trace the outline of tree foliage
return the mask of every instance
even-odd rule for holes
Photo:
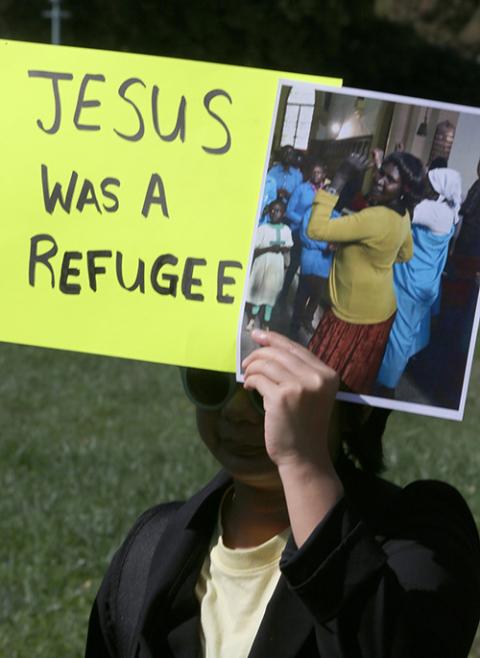
[[[63,23],[63,42],[72,45],[221,62],[240,65],[279,69],[284,71],[342,76],[346,85],[480,106],[479,65],[452,50],[427,43],[409,25],[393,23],[376,15],[373,0],[358,2],[351,0],[252,0],[234,1],[208,0],[186,3],[152,0],[64,0],[63,6],[71,12],[71,17]],[[48,8],[47,0],[0,0],[0,28],[5,38],[49,42],[49,22],[41,13]]]

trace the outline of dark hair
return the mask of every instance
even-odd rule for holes
[[[286,144],[281,147],[278,152],[278,156],[281,162],[284,158],[286,154],[286,153],[290,151],[295,155],[295,149],[292,144]]]
[[[371,474],[379,474],[385,469],[382,439],[388,418],[392,410],[344,402],[339,402],[341,409],[340,413],[344,416],[345,424],[341,431],[341,437],[345,454],[360,466],[364,472]]]
[[[432,160],[429,166],[429,170],[441,168],[447,168],[448,166],[448,159],[442,156],[438,156]]]
[[[419,158],[407,152],[401,151],[395,151],[385,158],[383,165],[392,164],[398,168],[402,184],[402,195],[394,209],[397,210],[403,214],[407,210],[412,213],[414,205],[421,200],[425,184],[425,172],[423,164]]]
[[[270,211],[274,204],[280,204],[283,208],[285,212],[286,208],[286,204],[283,198],[279,197],[276,198],[269,203],[267,208],[267,212],[271,212]]]

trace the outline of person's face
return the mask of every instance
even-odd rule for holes
[[[202,440],[213,455],[228,472],[236,479],[250,485],[272,488],[279,488],[281,484],[277,468],[269,458],[265,447],[264,432],[264,417],[253,405],[249,396],[242,386],[238,385],[234,395],[218,410],[206,410],[197,408],[196,412],[198,429]]]
[[[318,165],[313,168],[311,176],[311,180],[313,184],[318,185],[322,183],[325,179],[325,173],[324,168]]]
[[[248,394],[239,383],[233,396],[218,410],[207,410],[197,407],[196,412],[197,424],[201,439],[216,459],[235,479],[251,486],[267,489],[278,489],[282,487],[277,467],[270,459],[266,451],[264,435],[264,416],[254,405]],[[333,459],[336,459],[341,441],[341,432],[345,424],[342,420],[341,403],[335,402],[330,423],[328,439],[329,449]]]
[[[287,166],[289,166],[293,164],[295,159],[294,155],[294,151],[293,147],[288,146],[283,150],[282,157],[282,162]]]
[[[378,205],[386,205],[400,197],[402,190],[402,183],[400,173],[396,165],[392,163],[388,163],[382,167],[379,175],[372,188],[370,197],[373,202]]]
[[[273,203],[270,209],[269,214],[271,223],[276,224],[281,223],[283,219],[285,212],[285,208],[283,203],[279,202],[277,203]]]

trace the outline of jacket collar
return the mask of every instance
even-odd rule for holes
[[[179,508],[169,523],[167,536],[175,537],[175,541],[161,543],[155,551],[149,576],[145,601],[140,619],[136,657],[147,658],[166,653],[177,658],[195,658],[199,651],[199,609],[194,590],[216,521],[221,497],[232,479],[222,470],[210,483]],[[291,658],[313,629],[313,625],[300,600],[288,588],[285,580],[282,576],[268,605],[248,658],[274,655],[278,658]],[[272,637],[272,628],[277,630]],[[168,648],[164,643],[167,636]]]
[[[158,655],[170,655],[176,658],[197,658],[199,649],[199,607],[194,591],[196,582],[212,536],[222,495],[231,482],[231,477],[222,470],[214,479],[179,508],[169,523],[167,533],[176,541],[160,543],[155,551],[149,575],[145,601],[140,618],[137,653],[138,658],[151,658]],[[295,655],[315,628],[302,602],[288,587],[282,575],[268,605],[248,658],[260,658],[273,655],[277,658],[290,658]],[[366,522],[375,527],[379,517],[378,478],[367,476],[356,469],[350,461],[345,459],[336,468],[345,486],[345,495],[351,506],[361,510]],[[392,490],[399,490],[393,485],[384,481],[385,495],[385,506],[391,499]],[[336,636],[332,629],[325,628],[326,636],[325,641]],[[369,479],[377,481],[376,487],[369,486]],[[376,491],[376,500],[371,500],[371,494]]]
[[[154,553],[147,582],[146,594],[137,629],[137,637],[139,637],[138,656],[142,658],[162,654],[162,649],[166,650],[163,638],[167,637],[174,656],[195,656],[195,649],[198,645],[198,605],[193,591],[215,526],[219,504],[226,487],[231,483],[231,479],[226,472],[220,471],[217,476],[178,509],[168,523],[165,535],[175,541],[160,541]],[[184,654],[182,647],[189,647],[190,653]]]

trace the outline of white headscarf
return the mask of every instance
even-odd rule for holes
[[[428,177],[433,188],[439,195],[438,202],[446,202],[454,212],[455,216],[454,222],[456,225],[459,220],[459,212],[461,204],[462,186],[460,173],[455,170],[448,168],[431,169],[428,173]]]
[[[450,233],[452,226],[458,223],[459,219],[459,213],[461,202],[461,178],[459,173],[455,170],[447,168],[439,168],[428,171],[428,176],[433,189],[440,195],[435,201],[426,199],[418,204],[414,209],[413,224],[420,224],[428,228],[436,235],[445,235]]]

